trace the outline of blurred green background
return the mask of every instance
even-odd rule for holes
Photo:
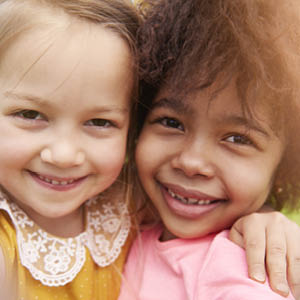
[[[300,214],[299,210],[298,212],[291,213],[287,213],[283,211],[284,214],[290,219],[294,221],[300,226]]]

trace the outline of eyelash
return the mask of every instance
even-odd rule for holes
[[[255,146],[255,144],[252,139],[248,136],[243,134],[236,133],[232,133],[228,135],[227,135],[224,140],[230,143],[241,145]],[[230,138],[239,138],[239,140],[237,141],[231,141],[227,140]]]
[[[88,126],[101,127],[107,128],[112,127],[117,127],[116,124],[110,121],[105,119],[95,118],[93,119],[91,119],[85,122],[84,125]],[[94,122],[96,121],[96,123],[92,123]],[[100,125],[99,123],[100,120]]]
[[[167,128],[178,129],[182,131],[184,131],[184,127],[180,121],[175,118],[163,116],[164,117],[159,117],[155,119],[151,122],[149,122],[153,124],[157,123],[160,124],[165,127]],[[173,124],[168,123],[170,122],[173,122]]]
[[[21,111],[14,112],[12,115],[19,118],[30,121],[34,121],[47,120],[47,118],[42,114],[37,111],[33,110],[19,110]],[[30,113],[34,113],[35,115],[35,117],[30,117],[32,116],[28,115]],[[27,117],[26,115],[27,113]],[[38,116],[40,117],[37,117]]]
[[[44,115],[37,111],[28,109],[29,110],[23,110],[17,111],[12,114],[13,116],[29,122],[42,121],[47,121],[47,119]],[[95,118],[89,120],[84,123],[85,126],[95,127],[104,128],[116,127],[116,124],[108,120],[99,118]]]
[[[224,140],[228,142],[233,144],[237,144],[243,146],[256,146],[252,139],[248,136],[244,134],[236,133],[230,133],[230,134],[226,136]],[[178,129],[184,131],[184,128],[180,121],[179,121],[175,118],[163,117],[161,117],[157,119],[152,123],[159,123],[168,128],[173,128]],[[173,126],[170,124],[163,124],[169,121],[173,121],[177,126]],[[228,140],[231,138],[235,139],[232,141]],[[177,128],[180,126],[181,126],[181,128]]]
[[[184,127],[181,122],[176,119],[177,118],[167,117],[160,117],[151,122],[152,123],[157,123],[161,124],[165,127],[178,129],[184,131]],[[226,140],[231,137],[236,138],[238,137],[241,140],[237,141],[230,141],[228,142],[235,143],[245,145],[252,145],[254,144],[251,138],[248,136],[244,134],[236,133],[230,133],[225,137],[225,141]],[[170,125],[170,122],[173,122],[173,124],[171,123]]]

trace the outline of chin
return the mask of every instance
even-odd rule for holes
[[[64,217],[69,215],[75,212],[78,208],[61,207],[52,209],[48,207],[49,208],[45,210],[45,209],[39,212],[38,213],[44,217],[47,218],[55,219]]]

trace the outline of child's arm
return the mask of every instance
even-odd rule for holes
[[[261,281],[265,281],[265,261],[271,287],[276,292],[283,295],[287,295],[289,289],[287,284],[287,280],[296,299],[300,299],[300,227],[282,214],[278,212],[271,211],[251,214],[241,218],[234,224],[230,232],[230,239],[240,246],[245,248],[247,256],[248,270],[249,275],[253,280]]]

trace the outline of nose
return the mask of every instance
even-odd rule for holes
[[[171,162],[172,168],[182,171],[187,177],[201,176],[208,179],[214,177],[215,173],[215,166],[213,158],[214,155],[212,149],[209,145],[202,143],[188,143],[183,145],[181,149],[176,153]]]
[[[45,147],[44,147],[40,153],[41,160],[45,162],[56,166],[60,168],[69,168],[81,165],[85,160],[85,155],[83,151],[79,149],[75,142],[72,142],[71,139],[57,139],[50,143]]]

